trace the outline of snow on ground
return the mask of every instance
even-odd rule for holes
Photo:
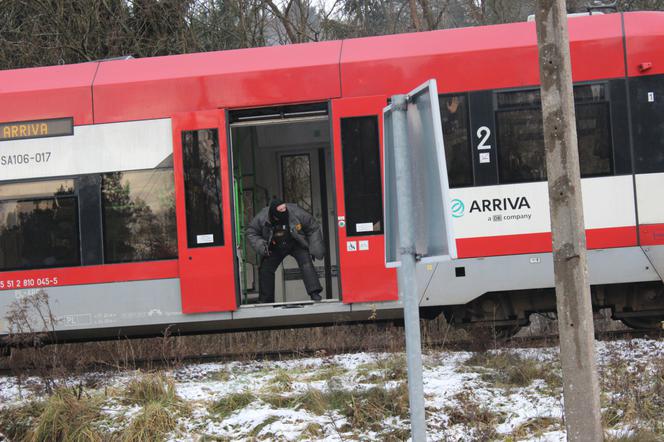
[[[169,441],[198,440],[202,436],[216,440],[281,440],[286,441],[319,440],[329,441],[358,440],[368,441],[403,440],[408,434],[407,413],[393,415],[405,377],[403,354],[360,353],[290,360],[192,364],[165,371],[173,379],[177,395],[190,405],[190,412],[179,416],[177,429],[169,434]],[[560,384],[546,373],[559,373],[556,347],[551,348],[499,350],[511,354],[508,364],[523,365],[524,372],[529,369],[534,373],[521,385],[519,379],[501,378],[512,366],[500,368],[485,361],[492,353],[478,355],[470,352],[430,351],[424,357],[424,385],[429,440],[439,441],[501,440],[564,441],[565,434],[562,424],[562,396]],[[618,358],[628,362],[664,359],[664,341],[639,339],[596,344],[600,369]],[[26,385],[39,383],[37,379],[24,380],[22,388],[15,377],[0,377],[0,409],[38,398]],[[97,393],[120,390],[134,377],[142,375],[138,372],[105,373],[103,384],[97,387]],[[124,416],[130,421],[140,407],[110,399],[104,409],[109,417]],[[246,394],[249,400],[221,414],[212,410],[211,404],[222,403],[232,396]],[[343,402],[334,402],[334,392],[352,392]],[[617,426],[611,430],[615,436],[630,431]],[[390,403],[379,403],[379,397],[389,397]],[[316,407],[317,402],[330,407],[322,411]],[[69,379],[70,385],[76,385],[79,379]],[[371,396],[378,388],[383,396]],[[379,419],[375,423],[365,419]]]

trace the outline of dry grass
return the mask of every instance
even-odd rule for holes
[[[35,420],[32,428],[27,435],[26,440],[35,441],[101,441],[102,437],[99,429],[93,424],[101,418],[101,401],[96,398],[91,398],[86,395],[77,395],[68,389],[58,389],[46,401],[41,412]]]
[[[182,402],[176,394],[174,380],[161,373],[146,373],[139,377],[131,380],[127,386],[124,394],[125,402],[141,405],[147,405],[151,403],[158,403],[166,407],[178,404]]]
[[[463,390],[454,396],[456,406],[445,406],[444,411],[448,418],[448,426],[461,425],[467,428],[472,434],[473,439],[478,440],[493,440],[497,435],[495,427],[504,421],[504,416],[492,410],[480,403],[474,392],[467,390]]]
[[[4,408],[0,409],[0,433],[5,435],[10,441],[18,441],[27,440],[30,429],[34,427],[37,419],[41,414],[44,408],[43,402],[34,401],[23,405]]]
[[[227,417],[233,413],[246,407],[257,399],[253,392],[248,391],[237,393],[233,393],[226,396],[217,401],[213,402],[208,408],[210,412],[222,418]]]
[[[467,367],[477,368],[481,369],[481,380],[503,388],[524,387],[529,386],[535,379],[542,379],[551,387],[556,389],[561,387],[562,382],[557,365],[551,364],[545,364],[539,361],[523,357],[512,351],[492,351],[476,353],[464,362]]]
[[[176,415],[171,411],[163,406],[162,403],[153,401],[146,404],[138,415],[133,418],[130,424],[123,432],[122,437],[122,442],[159,442],[165,440],[167,435],[176,429],[177,425]]]
[[[249,436],[252,439],[257,437],[264,428],[275,422],[279,420],[279,416],[269,416],[257,425],[250,431]]]
[[[300,394],[287,396],[279,395],[267,395],[260,398],[265,402],[276,408],[302,409],[317,415],[325,415],[331,411],[337,411],[349,421],[347,430],[374,431],[382,431],[382,421],[389,417],[396,416],[406,419],[409,414],[407,387],[404,382],[395,388],[373,387],[367,390],[347,390],[334,388],[327,391],[311,388]]]
[[[122,440],[128,442],[151,441],[159,441],[164,440],[165,436],[175,430],[177,426],[177,418],[190,413],[190,407],[176,394],[174,380],[161,373],[147,373],[129,382],[124,392],[124,402],[133,404],[142,405],[141,410],[131,421],[122,433]]]
[[[605,364],[600,367],[600,381],[602,394],[603,420],[605,428],[632,426],[637,434],[647,434],[651,432],[659,435],[660,439],[664,436],[664,360],[658,359],[650,361],[644,360],[637,361],[625,359],[619,352],[610,355]]]
[[[362,364],[357,368],[358,375],[363,381],[373,383],[389,381],[399,381],[407,378],[407,363],[404,354],[395,354],[387,357],[379,359],[373,362]]]
[[[660,442],[664,439],[662,433],[656,433],[652,431],[648,430],[636,429],[628,435],[614,437],[610,436],[605,437],[605,442]]]
[[[283,368],[279,368],[274,376],[271,381],[271,384],[277,388],[277,391],[291,391],[293,386],[294,381],[290,374]]]
[[[558,430],[562,427],[562,420],[555,418],[543,416],[532,418],[516,427],[512,432],[509,439],[517,441],[535,437],[541,437],[544,432]]]
[[[329,381],[334,378],[342,376],[348,372],[344,367],[334,363],[325,366],[319,369],[314,371],[306,380],[310,382],[321,381]]]
[[[232,355],[233,360],[253,360],[257,354],[264,352],[310,353],[318,351],[329,354],[345,353],[349,351],[394,352],[402,351],[404,347],[404,331],[402,327],[389,323],[372,322],[364,324],[342,324],[323,327],[255,331],[189,336],[180,336],[168,329],[164,336],[155,338],[64,344],[35,348],[13,348],[11,358],[0,357],[0,368],[14,368],[18,371],[35,370],[39,365],[66,370],[67,374],[78,373],[92,369],[99,370],[155,369],[160,367],[177,365],[188,356],[207,354]],[[442,316],[435,320],[422,322],[422,342],[425,347],[437,347],[442,343],[466,338],[467,334],[449,327]]]

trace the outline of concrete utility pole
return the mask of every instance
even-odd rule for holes
[[[537,0],[536,20],[539,55],[544,130],[551,224],[552,228],[555,281],[560,342],[560,356],[562,365],[565,421],[568,441],[603,441],[603,432],[600,416],[599,389],[595,360],[594,331],[590,291],[587,276],[587,260],[573,91],[567,21],[565,0]]]

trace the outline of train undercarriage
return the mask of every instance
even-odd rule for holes
[[[551,288],[525,290],[490,292],[464,305],[443,307],[442,311],[448,321],[455,326],[493,326],[498,330],[514,333],[524,326],[530,325],[530,314],[541,314],[552,319],[556,317],[556,305],[555,290]],[[661,329],[664,318],[664,285],[660,282],[653,281],[649,282],[601,285],[591,286],[591,292],[593,311],[598,312],[602,309],[610,309],[612,319],[621,321],[626,326],[635,329]]]

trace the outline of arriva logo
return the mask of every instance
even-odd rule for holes
[[[455,218],[459,218],[463,216],[465,211],[465,206],[463,202],[459,199],[452,199],[451,204],[452,216]]]

